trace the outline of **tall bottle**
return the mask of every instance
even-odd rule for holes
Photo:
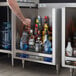
[[[42,27],[41,23],[42,21],[40,16],[37,16],[36,21],[35,27],[36,25],[37,27],[37,31],[38,37],[42,38],[41,37],[41,33]]]
[[[34,51],[35,39],[34,40],[33,30],[31,28],[29,38],[29,49],[30,51]]]
[[[45,35],[47,31],[48,33],[48,26],[45,22],[42,33],[42,41],[44,44],[46,36]]]
[[[73,49],[71,45],[71,39],[69,37],[66,49],[66,56],[72,56]]]
[[[52,45],[48,38],[49,38],[48,35],[48,30],[45,35],[44,42],[44,53],[46,53],[51,54],[52,52],[52,48],[51,47]]]
[[[35,43],[35,51],[37,52],[41,52],[41,47],[42,43],[40,39],[40,37],[38,37]]]
[[[25,30],[23,30],[22,36],[20,40],[20,49],[23,50],[27,50],[28,48],[28,35],[29,37],[28,32],[26,28]],[[25,27],[24,26],[24,28],[25,28]]]
[[[38,26],[39,25],[35,24],[35,28],[34,32],[35,40],[35,42],[38,36]]]

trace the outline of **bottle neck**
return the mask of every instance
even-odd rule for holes
[[[71,42],[69,40],[68,45],[69,46],[71,47]]]

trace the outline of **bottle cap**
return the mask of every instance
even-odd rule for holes
[[[45,20],[46,19],[49,17],[45,16]]]
[[[37,23],[36,25],[35,23],[35,27],[38,27]]]

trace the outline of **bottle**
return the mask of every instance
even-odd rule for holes
[[[42,41],[44,44],[45,40],[46,36],[45,35],[47,30],[48,32],[48,25],[46,24],[45,23],[43,28],[45,29],[42,31]]]
[[[35,40],[35,42],[38,36],[38,26],[39,25],[35,24],[35,31],[34,32]]]
[[[52,48],[51,47],[52,45],[48,38],[48,33],[45,34],[44,45],[44,53],[52,54]]]
[[[25,26],[24,28],[21,39],[20,40],[20,50],[24,51],[28,50],[29,46],[28,45],[28,35],[29,37],[27,30],[26,28],[25,30]],[[20,54],[20,57],[23,58],[28,58],[30,56],[27,54],[22,54],[24,53]]]
[[[23,50],[27,50],[28,48],[28,32],[24,31],[23,30],[22,36],[20,42],[20,49]]]
[[[38,37],[35,44],[35,51],[37,52],[41,51],[41,45],[42,45],[39,37]]]
[[[37,16],[36,21],[36,23],[38,31],[37,33],[40,38],[41,36],[41,32],[42,28],[41,21],[41,17],[39,16]]]
[[[38,30],[42,29],[41,28],[41,17],[39,15],[36,19],[36,23],[38,26]]]
[[[34,51],[35,40],[34,39],[33,30],[31,28],[29,38],[29,49],[30,51]]]
[[[71,39],[69,37],[68,42],[66,49],[66,56],[72,56],[73,49],[71,45]]]

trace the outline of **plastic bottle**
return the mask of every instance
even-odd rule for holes
[[[69,37],[68,42],[66,49],[66,56],[72,56],[73,49],[71,45],[71,39]]]

